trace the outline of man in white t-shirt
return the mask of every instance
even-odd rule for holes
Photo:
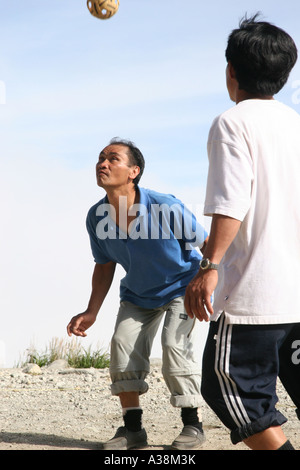
[[[300,116],[293,110],[272,98],[284,85],[297,59],[297,50],[293,40],[286,32],[269,23],[257,21],[257,15],[250,19],[244,19],[239,28],[233,31],[229,37],[226,51],[227,65],[226,74],[229,96],[237,104],[214,120],[208,139],[209,168],[204,214],[212,216],[211,231],[199,272],[186,289],[185,306],[189,315],[203,321],[211,320],[209,333],[203,358],[202,389],[203,397],[231,432],[231,439],[234,444],[242,441],[252,449],[269,450],[289,450],[294,448],[280,426],[287,420],[276,408],[276,381],[279,377],[296,406],[297,415],[300,420],[300,183]],[[213,307],[210,299],[214,291]]]

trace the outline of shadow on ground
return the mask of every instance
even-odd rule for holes
[[[59,450],[102,450],[102,442],[96,441],[97,442],[80,439],[68,438],[51,434],[33,433],[24,433],[2,432],[0,435],[0,449],[2,444],[5,444],[5,450],[11,449],[26,450],[38,449]],[[171,446],[161,445],[150,445],[137,450],[154,450],[158,449],[163,450],[170,450]]]
[[[43,446],[59,448],[64,449],[78,449],[101,450],[102,445],[101,442],[94,442],[78,439],[68,438],[61,436],[44,434],[32,433],[20,433],[2,432],[0,435],[0,443],[14,444],[18,444],[23,446],[27,444],[29,448],[32,446],[37,446],[41,447]]]

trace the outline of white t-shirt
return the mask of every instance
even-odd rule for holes
[[[300,116],[294,110],[275,100],[245,100],[215,119],[211,128],[208,141],[209,168],[204,213],[207,215],[222,214],[242,221],[239,232],[224,256],[220,266],[219,282],[215,292],[213,321],[224,311],[229,323],[264,324],[300,322]]]

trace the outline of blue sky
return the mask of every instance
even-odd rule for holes
[[[28,0],[16,1],[13,9],[8,2],[0,0],[0,95],[1,215],[1,311],[0,354],[5,349],[6,365],[11,366],[31,343],[43,349],[53,337],[65,337],[65,327],[72,315],[85,310],[90,292],[90,280],[93,267],[85,225],[86,210],[104,195],[95,183],[94,168],[99,151],[115,136],[132,139],[144,153],[147,167],[140,185],[173,194],[195,208],[203,223],[209,225],[201,216],[207,169],[206,144],[208,131],[214,117],[231,106],[225,87],[225,61],[224,52],[228,35],[245,13],[263,12],[261,17],[289,31],[300,48],[300,3],[293,1],[221,1],[205,2],[189,0],[186,7],[181,0],[120,0],[119,12],[112,19],[101,21],[91,16],[84,0],[54,0],[47,2]],[[123,273],[119,270],[102,312],[84,344],[107,346],[112,333],[118,302],[118,285]],[[300,67],[298,62],[291,75],[289,82],[277,98],[298,110]],[[155,345],[153,355],[160,355],[159,340]]]

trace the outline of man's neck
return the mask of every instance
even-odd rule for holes
[[[252,94],[247,92],[243,90],[238,89],[236,92],[236,95],[235,100],[236,104],[240,103],[241,101],[250,100],[248,99],[265,100],[274,100],[274,97],[270,95],[271,96],[267,95]]]
[[[139,193],[134,186],[133,187],[127,188],[114,188],[106,190],[109,203],[114,206],[115,210],[119,210],[120,204],[120,200],[122,200],[124,205],[124,201],[126,200],[127,211],[134,203],[138,202],[137,199],[139,199]]]
[[[109,203],[114,207],[114,212],[116,218],[115,222],[124,232],[128,232],[129,225],[135,218],[135,216],[128,216],[128,211],[130,207],[134,204],[139,203],[140,197],[139,191],[134,187],[124,189],[124,188],[111,189],[107,191],[107,195]],[[111,212],[111,216],[113,215]]]

